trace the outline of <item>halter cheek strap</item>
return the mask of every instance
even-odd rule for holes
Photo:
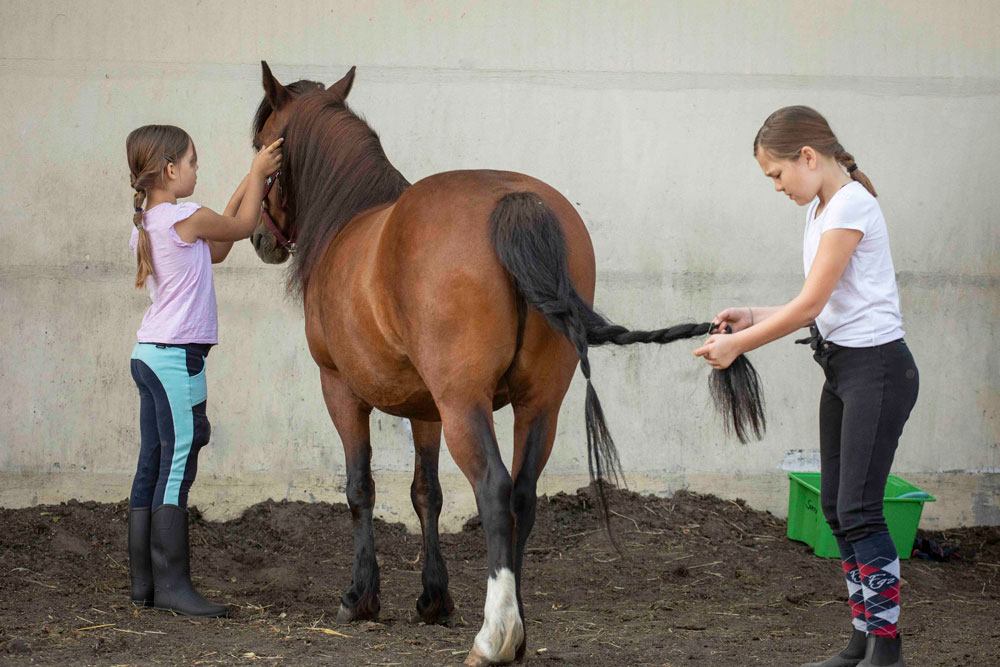
[[[271,233],[281,247],[291,253],[295,252],[295,231],[292,232],[291,238],[287,237],[277,226],[270,214],[266,205],[268,195],[272,187],[278,180],[280,171],[269,177],[266,182],[266,186],[261,203],[261,216],[265,226]],[[286,201],[283,196],[281,206],[284,208]]]

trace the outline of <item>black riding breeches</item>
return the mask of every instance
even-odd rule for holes
[[[853,543],[887,530],[883,510],[883,494],[900,436],[918,395],[919,375],[915,362],[904,340],[900,339],[879,346],[864,348],[850,348],[818,340],[814,357],[827,375],[820,401],[821,507],[834,535]]]

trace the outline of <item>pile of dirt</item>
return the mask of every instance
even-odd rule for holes
[[[382,613],[379,621],[340,626],[334,621],[340,597],[350,580],[353,553],[351,516],[345,504],[274,502],[258,503],[230,522],[207,522],[194,507],[191,512],[192,571],[197,585],[209,598],[232,605],[231,619],[194,620],[132,606],[128,600],[128,573],[125,549],[127,505],[71,502],[0,512],[0,656],[41,664],[227,664],[264,661],[268,664],[461,664],[482,621],[486,575],[486,545],[478,519],[469,520],[461,532],[441,535],[458,621],[453,627],[415,625],[409,619],[420,590],[421,538],[400,525],[376,521],[376,544],[382,575]],[[591,490],[541,497],[522,576],[529,650],[524,662],[583,665],[796,665],[837,650],[850,628],[839,562],[815,557],[806,546],[786,539],[784,521],[735,501],[681,491],[668,499],[619,491],[612,492],[612,528],[618,551],[600,526]],[[943,562],[914,559],[903,562],[902,626],[913,665],[1000,665],[1000,589],[1000,527],[979,527],[918,535],[961,550],[961,558]]]

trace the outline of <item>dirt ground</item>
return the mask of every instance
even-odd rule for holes
[[[376,539],[382,571],[381,621],[341,626],[334,622],[340,595],[349,581],[352,553],[349,509],[344,504],[268,502],[252,506],[238,520],[208,523],[192,508],[192,569],[196,583],[208,597],[232,605],[231,619],[198,621],[130,605],[126,556],[126,504],[69,503],[0,512],[0,662],[69,665],[105,664],[412,665],[461,664],[481,623],[485,591],[485,544],[478,520],[470,521],[461,533],[441,536],[459,623],[451,628],[410,623],[409,617],[420,588],[420,539],[398,524],[376,523]],[[601,531],[587,489],[576,494],[541,498],[523,574],[528,650],[523,662],[534,665],[796,665],[838,650],[849,631],[849,614],[839,561],[816,558],[806,546],[785,538],[785,522],[736,502],[684,492],[667,499],[615,492],[613,528],[623,549],[619,555]],[[909,666],[1000,665],[1000,527],[920,534],[962,548],[964,560],[940,563],[915,559],[903,561],[902,627]]]

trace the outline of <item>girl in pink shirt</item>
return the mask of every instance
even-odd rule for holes
[[[132,131],[126,141],[127,156],[135,198],[131,246],[137,258],[136,288],[148,287],[151,303],[136,334],[138,341],[131,355],[131,372],[139,390],[141,443],[137,469],[130,494],[128,540],[132,602],[191,616],[220,616],[229,613],[226,606],[210,603],[195,590],[190,582],[187,495],[196,475],[198,450],[209,442],[210,426],[206,413],[205,359],[211,346],[217,343],[217,313],[211,265],[226,258],[234,241],[249,237],[256,227],[266,178],[281,167],[280,141],[260,151],[221,215],[194,203],[177,204],[177,199],[192,196],[197,180],[197,154],[191,137],[179,127],[151,124]]]

